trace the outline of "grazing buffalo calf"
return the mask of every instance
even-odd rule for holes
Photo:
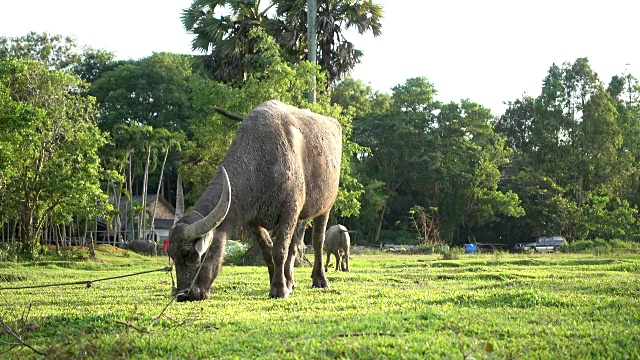
[[[328,271],[328,267],[330,260],[330,255],[333,254],[336,259],[336,271],[349,271],[350,239],[349,233],[346,227],[341,225],[333,225],[326,232],[325,248],[327,253],[325,268],[325,272]]]
[[[314,264],[312,272],[312,287],[329,288],[322,264],[322,251],[328,215],[338,193],[342,144],[341,126],[335,119],[273,101],[268,101],[258,106],[243,120],[221,165],[193,207],[192,212],[177,220],[171,230],[168,255],[174,260],[177,276],[177,301],[207,299],[221,267],[227,238],[241,228],[248,228],[255,234],[268,268],[271,282],[269,297],[274,298],[286,298],[295,286],[293,272],[296,244],[292,239],[299,220],[313,219],[313,232]],[[178,201],[176,215],[182,214],[183,207]],[[273,241],[269,234],[270,230],[274,236]]]

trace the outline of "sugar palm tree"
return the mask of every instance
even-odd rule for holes
[[[267,14],[274,4],[270,4],[261,10],[261,0],[194,0],[190,8],[183,10],[182,21],[186,30],[196,35],[192,42],[192,49],[204,53],[200,58],[201,68],[213,78],[220,81],[229,82],[242,82],[250,67],[246,57],[253,53],[253,45],[249,40],[249,31],[255,27],[262,27],[268,29],[277,25],[275,20],[268,18]]]
[[[183,11],[182,20],[186,29],[196,35],[192,43],[193,49],[202,51],[206,55],[200,56],[202,68],[214,78],[221,81],[241,83],[252,65],[246,56],[252,54],[256,45],[249,41],[249,31],[255,27],[261,27],[279,42],[290,59],[295,62],[307,59],[307,47],[306,0],[272,0],[267,2],[256,0],[194,0],[191,7]],[[317,30],[318,38],[318,63],[327,74],[329,86],[350,72],[359,61],[364,54],[345,38],[344,31],[353,27],[361,34],[370,31],[376,36],[381,34],[382,7],[369,0],[318,0]]]
[[[355,28],[361,34],[371,31],[376,38],[381,32],[382,7],[369,0],[318,0],[318,13],[316,21],[318,41],[317,62],[326,73],[328,78],[328,85],[332,85],[349,73],[361,59],[363,52],[355,48],[354,44],[345,38],[345,30]],[[305,60],[307,56],[306,19],[306,0],[280,0],[277,7],[278,13],[283,22],[284,32],[277,38],[285,43],[288,53],[294,56],[299,60]]]

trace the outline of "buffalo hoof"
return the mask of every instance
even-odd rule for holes
[[[269,296],[269,298],[287,298],[290,294],[293,291],[285,287],[279,288],[281,287],[272,287]]]
[[[318,279],[320,280],[314,279],[313,282],[313,288],[321,288],[328,289],[329,287],[328,281],[325,279]]]
[[[286,280],[287,284],[286,286],[292,293],[295,288],[296,288],[296,284],[295,281],[291,280]]]

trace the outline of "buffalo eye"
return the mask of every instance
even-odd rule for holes
[[[182,249],[181,251],[181,255],[183,259],[185,259],[189,257],[190,253],[191,252],[187,249]]]

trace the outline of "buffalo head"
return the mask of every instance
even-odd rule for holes
[[[222,180],[222,189],[216,206],[205,215],[195,211],[181,218],[184,209],[182,192],[180,186],[177,194],[176,219],[170,231],[168,254],[174,261],[177,277],[177,301],[198,300],[203,300],[208,298],[213,283],[219,272],[223,257],[226,239],[216,235],[216,229],[226,216],[231,200],[231,191],[228,176],[225,170],[221,166]]]

